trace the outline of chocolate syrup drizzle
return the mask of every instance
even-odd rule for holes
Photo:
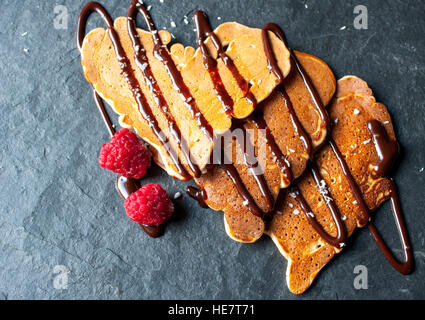
[[[209,36],[217,51],[218,56],[231,73],[235,81],[237,82],[245,97],[255,106],[257,102],[254,96],[249,90],[249,86],[246,80],[240,74],[233,61],[224,51],[221,43],[217,36],[211,29],[207,18],[204,12],[198,10],[194,12],[193,19],[196,31],[197,39],[197,44],[200,49],[203,59],[204,65],[209,74],[217,95],[223,106],[224,110],[229,116],[233,114],[233,109],[234,101],[228,93],[220,77],[217,66],[217,62],[210,54],[204,42]],[[250,211],[255,215],[259,217],[264,218],[266,214],[272,211],[274,207],[274,200],[263,174],[258,174],[254,173],[254,167],[248,162],[246,148],[246,144],[248,140],[246,130],[241,122],[238,128],[243,129],[245,141],[239,141],[239,145],[242,149],[244,157],[245,164],[252,173],[255,180],[266,202],[267,208],[265,212],[259,207],[243,182],[236,168],[231,162],[227,160],[222,147],[221,157],[214,158],[217,164],[224,170],[236,187],[237,191],[247,204]],[[219,140],[222,142],[222,137],[216,137],[216,141]]]
[[[100,15],[107,26],[109,35],[113,43],[118,56],[122,57],[123,50],[119,42],[118,36],[113,28],[113,22],[106,10],[99,4],[95,2],[89,2],[83,7],[78,20],[77,31],[77,46],[80,52],[82,47],[87,21],[90,15],[94,12]],[[120,195],[124,200],[132,193],[136,191],[140,186],[138,180],[121,176],[118,176],[116,180],[116,188]],[[111,137],[115,134],[115,130],[111,121],[106,111],[103,101],[93,87],[93,97],[100,114]],[[155,238],[160,236],[163,231],[161,226],[149,226],[140,224],[142,230],[150,236]],[[120,60],[119,61],[124,63],[127,61]]]
[[[170,78],[175,89],[179,94],[194,119],[196,120],[197,124],[204,134],[212,141],[214,140],[214,136],[213,129],[204,116],[197,105],[195,100],[185,83],[180,72],[177,68],[165,45],[163,44],[153,21],[148,11],[144,5],[137,0],[132,0],[128,12],[129,28],[129,33],[132,38],[138,38],[135,28],[135,23],[137,12],[141,14],[153,38],[154,44],[154,55],[158,60],[162,62],[167,71]]]
[[[244,97],[255,107],[257,103],[256,99],[250,90],[249,84],[240,74],[233,61],[224,51],[221,43],[217,36],[210,27],[207,16],[201,10],[196,10],[193,15],[193,21],[195,26],[197,38],[197,44],[201,51],[204,65],[210,76],[214,86],[217,95],[223,106],[225,113],[230,116],[233,116],[233,111],[234,101],[228,93],[221,79],[217,66],[217,60],[212,57],[207,48],[204,42],[209,36],[217,52],[218,57],[222,60],[224,64],[231,73],[234,79],[243,93]]]
[[[284,185],[288,185],[294,180],[292,172],[290,168],[290,164],[286,157],[281,150],[277,144],[275,139],[271,131],[267,125],[263,117],[262,113],[259,109],[250,119],[253,124],[259,129],[265,131],[266,143],[271,153],[273,154],[275,161],[278,165],[283,175],[281,178],[284,180]]]
[[[394,182],[391,180],[392,187],[390,196],[393,212],[403,249],[404,255],[404,262],[399,262],[388,247],[373,224],[369,223],[368,227],[374,239],[386,258],[395,269],[403,274],[407,274],[412,271],[413,259],[412,251],[404,221],[401,211],[400,203]],[[366,124],[372,136],[379,159],[378,163],[374,167],[373,178],[378,178],[383,177],[387,174],[393,159],[398,150],[397,142],[390,140],[380,122],[375,120],[371,120]],[[326,194],[330,199],[323,197],[328,206],[337,229],[337,236],[333,237],[327,233],[316,219],[303,195],[298,191],[298,187],[295,187],[295,198],[299,203],[312,227],[318,232],[325,241],[337,247],[342,247],[347,236],[347,232],[338,209],[333,203],[334,202],[330,194]],[[352,192],[362,213],[360,224],[366,224],[370,219],[369,211],[359,187],[350,172],[347,163],[336,145],[331,138],[328,138],[328,142],[336,157]],[[309,77],[298,60],[292,49],[290,49],[291,59],[302,79],[322,120],[323,128],[329,128],[329,121],[327,113],[320,100],[319,96],[312,83]],[[285,44],[289,48],[286,38],[282,30],[275,24],[269,23],[262,30],[264,48],[268,61],[269,69],[276,75],[279,80],[283,79],[282,75],[272,51],[268,36],[268,31],[275,33]],[[321,174],[312,161],[309,167],[318,188],[321,190],[323,180],[320,175]],[[325,182],[324,188],[328,188]]]
[[[302,77],[303,81],[320,116],[322,125],[322,128],[328,128],[329,124],[329,118],[327,112],[324,107],[318,94],[314,87],[310,78],[302,66],[299,62],[292,48],[289,47],[286,37],[284,33],[279,26],[273,23],[268,23],[263,27],[262,32],[263,47],[268,61],[268,68],[275,74],[278,79],[282,82],[284,77],[283,76],[272,51],[269,36],[267,31],[273,32],[285,45],[289,49],[291,61],[296,68],[299,75]]]
[[[187,162],[195,177],[200,177],[201,173],[199,168],[191,159],[189,152],[189,148],[186,140],[182,137],[181,132],[176,122],[157,82],[152,72],[146,52],[137,33],[135,21],[137,13],[137,8],[142,13],[146,20],[154,40],[154,54],[158,57],[164,56],[164,51],[168,55],[167,51],[164,47],[150,16],[142,8],[137,0],[131,2],[128,12],[128,32],[132,42],[135,55],[135,61],[142,72],[144,76],[145,81],[149,87],[155,101],[165,117],[167,122],[168,127],[174,138],[177,142],[187,161]]]
[[[137,11],[141,13],[152,35],[154,42],[154,56],[163,63],[173,83],[200,128],[212,142],[219,137],[214,137],[212,128],[201,113],[175,64],[162,43],[152,20],[146,8],[136,0],[133,0],[128,11],[128,28],[135,52],[135,59],[142,72],[159,107],[166,116],[168,124],[186,157],[190,159],[189,155],[185,153],[187,142],[182,139],[180,131],[156,82],[150,69],[147,58],[136,31],[135,22]],[[80,14],[78,22],[77,45],[80,51],[84,37],[88,17],[94,12],[98,13],[105,23],[123,74],[129,85],[143,117],[149,124],[163,145],[168,144],[168,138],[163,135],[135,76],[109,15],[101,5],[95,2],[90,2],[85,5]],[[209,53],[204,43],[206,38],[210,36],[221,60],[230,71],[247,99],[255,106],[257,101],[249,90],[249,85],[241,76],[231,59],[225,54],[218,38],[211,29],[204,13],[196,10],[194,20],[197,32],[197,42],[203,56],[204,64],[210,75],[216,92],[227,114],[232,116],[234,102],[224,87],[217,69],[217,62]],[[388,260],[395,269],[404,274],[410,273],[412,269],[413,255],[402,215],[398,196],[394,182],[391,180],[391,202],[404,253],[404,262],[399,262],[387,246],[374,225],[369,223],[368,227],[374,239]],[[392,159],[397,152],[397,143],[388,139],[385,130],[377,120],[368,121],[368,128],[371,133],[379,158],[373,173],[374,178],[384,177],[390,166]],[[337,236],[333,237],[327,233],[315,218],[307,202],[295,186],[296,197],[309,222],[324,240],[337,247],[343,246],[347,233],[339,212],[332,200],[326,201],[337,229]],[[351,174],[343,156],[332,139],[327,139],[338,161],[351,190],[363,214],[360,223],[364,224],[370,220],[369,211],[358,186]],[[265,213],[260,209],[247,189],[234,165],[227,162],[223,151],[219,163],[234,183],[239,193],[248,204],[249,210],[257,216],[264,217]],[[275,157],[277,163],[282,169],[289,184],[293,179],[289,164],[277,145],[260,112],[252,116],[252,121],[258,128],[266,129],[267,144]],[[273,53],[267,31],[273,32],[289,49],[284,33],[277,25],[269,23],[263,28],[262,33],[264,50],[268,60],[268,67],[282,83],[283,77]],[[290,49],[290,57],[302,79],[321,118],[323,128],[327,128],[329,124],[328,116],[308,75],[302,67],[292,49]],[[292,122],[310,156],[312,150],[310,137],[306,133],[295,113],[289,97],[281,83],[278,88],[291,116]],[[116,186],[121,196],[125,198],[139,187],[137,181],[118,176]],[[254,175],[261,191],[266,200],[269,212],[274,206],[273,199],[263,175]],[[94,99],[111,136],[115,133],[100,97],[93,88]],[[174,152],[165,148],[180,174],[185,178],[191,178]],[[198,190],[188,186],[187,193],[205,205],[206,192],[202,189]],[[319,189],[324,181],[314,163],[310,162],[309,168]],[[142,226],[145,232],[154,237],[162,233],[159,227]],[[190,166],[196,177],[199,173],[197,166],[189,161]],[[251,169],[246,159],[246,151],[244,147],[245,164]]]
[[[200,188],[199,189],[192,186],[188,186],[186,189],[186,193],[192,198],[195,199],[202,208],[208,208],[208,206],[205,202],[205,201],[207,198],[206,192],[205,191],[202,187]]]

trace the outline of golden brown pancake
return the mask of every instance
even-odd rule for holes
[[[389,198],[391,189],[390,181],[386,178],[372,179],[373,165],[378,162],[378,155],[367,127],[367,122],[373,119],[377,120],[384,126],[389,138],[395,140],[395,137],[390,117],[384,105],[376,102],[371,90],[362,79],[352,76],[347,76],[338,81],[336,97],[328,108],[333,128],[331,135],[333,140],[344,158],[353,177],[357,183],[370,211],[375,210],[381,203]],[[266,232],[272,238],[282,254],[288,261],[286,274],[288,286],[291,292],[298,294],[303,293],[311,284],[318,273],[334,256],[342,250],[331,245],[322,239],[309,223],[304,213],[296,200],[287,192],[279,206]],[[317,153],[315,161],[329,189],[328,191],[332,197],[340,212],[347,230],[347,235],[351,235],[356,227],[361,227],[366,223],[362,217],[362,213],[338,161],[330,145],[326,144]],[[311,173],[307,170],[297,183],[300,191],[308,203],[316,218],[328,234],[335,236],[337,232],[336,227],[326,203],[327,199],[320,193]]]
[[[88,33],[84,39],[81,55],[84,73],[87,79],[101,96],[121,115],[120,122],[123,126],[133,127],[140,136],[156,150],[161,162],[169,174],[177,178],[183,178],[148,123],[142,116],[127,82],[123,76],[111,41],[105,29],[97,28]],[[226,53],[231,57],[243,77],[252,84],[250,90],[258,102],[267,98],[278,83],[276,76],[267,69],[267,60],[263,50],[254,49],[261,46],[261,30],[246,27],[236,23],[224,23],[215,30],[224,46],[228,46]],[[193,162],[203,169],[208,162],[213,145],[211,141],[201,129],[176,89],[162,62],[153,56],[153,42],[151,33],[138,29],[140,40],[146,52],[150,67],[182,135],[188,143]],[[180,44],[175,44],[170,49],[172,57],[201,112],[213,129],[215,134],[221,134],[231,127],[231,117],[224,112],[223,107],[214,90],[212,81],[203,64],[202,55],[189,46],[185,48]],[[158,106],[151,91],[134,59],[134,50],[128,33],[126,17],[119,17],[114,21],[114,26],[144,95],[163,132],[169,137],[171,146],[179,154],[180,162],[187,164],[186,158],[180,155],[178,144],[170,133],[165,116]],[[248,102],[231,74],[218,58],[218,69],[224,85],[235,103],[234,110],[234,117],[247,117],[253,110],[252,105]],[[275,35],[271,33],[270,37],[274,52],[279,57],[278,64],[285,77],[290,71],[289,51]],[[171,40],[170,32],[158,31],[163,43],[167,46]],[[208,38],[206,44],[212,54],[216,54]]]
[[[253,242],[260,238],[264,231],[265,225],[262,218],[251,213],[235,185],[222,168],[215,166],[195,181],[198,185],[204,188],[207,198],[204,202],[213,209],[224,211],[224,219],[226,230],[230,237],[241,242]],[[290,163],[290,167],[295,178],[301,175],[305,170],[309,156],[303,143],[296,132],[286,105],[279,93],[276,91],[257,108],[262,108],[265,120],[273,135],[280,149]],[[293,104],[294,110],[306,132],[311,136],[318,146],[326,136],[326,132],[321,132],[321,120],[313,104],[311,97],[298,73],[294,67],[290,74],[284,81],[284,86]],[[310,77],[324,105],[330,101],[335,91],[336,83],[333,73],[323,61],[316,57],[296,51],[296,56]],[[257,149],[266,150],[266,157],[264,175],[265,179],[274,199],[276,199],[280,189],[289,186],[282,183],[281,171],[269,149],[265,145],[264,134],[256,129],[251,120],[248,119],[244,126],[253,130],[254,134],[251,141]],[[257,204],[264,212],[267,208],[267,203],[254,177],[244,163],[234,163],[242,180]],[[241,157],[241,148],[235,148],[237,156]]]

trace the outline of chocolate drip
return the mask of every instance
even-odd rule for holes
[[[283,74],[278,66],[277,61],[272,50],[270,41],[268,31],[274,32],[283,43],[287,46],[286,38],[282,30],[276,24],[268,23],[262,30],[262,37],[263,47],[268,63],[268,69],[273,72],[281,84],[277,88],[280,95],[283,100],[290,115],[291,121],[296,132],[300,139],[303,143],[308,155],[310,156],[312,151],[312,143],[310,137],[306,132],[296,114],[289,96],[288,95],[282,82],[284,78]],[[285,169],[282,165],[282,161],[279,161],[279,157],[275,157],[278,164],[281,168]],[[268,144],[277,146],[275,141],[269,138]],[[273,147],[272,153],[276,153],[278,148]],[[288,186],[293,179],[287,179]],[[314,87],[312,87],[311,92],[315,93]],[[307,87],[308,83],[304,82]],[[291,59],[292,57],[292,50],[291,52]]]
[[[372,135],[372,137],[379,159],[378,163],[374,167],[374,171],[372,175],[373,178],[382,177],[388,172],[396,155],[398,154],[398,143],[394,140],[390,140],[385,129],[378,120],[371,120],[367,122],[367,126],[369,131]]]
[[[233,102],[225,90],[222,82],[217,81],[220,77],[218,73],[216,60],[209,53],[204,43],[204,42],[209,36],[217,52],[218,57],[222,60],[224,64],[231,73],[234,79],[242,92],[244,97],[255,107],[257,103],[256,98],[250,90],[250,85],[242,76],[232,60],[224,51],[221,43],[217,36],[210,27],[207,17],[204,12],[198,10],[194,12],[193,18],[197,34],[197,42],[203,56],[205,68],[214,74],[210,76],[220,88],[216,88],[217,93],[224,106],[226,114],[233,116]]]
[[[364,225],[370,220],[370,216],[369,211],[367,205],[364,200],[361,192],[357,183],[353,177],[346,162],[339,149],[331,137],[330,139],[329,137],[328,142],[339,164],[345,178],[349,185],[349,187],[359,207],[362,214],[361,220],[359,221],[360,225]]]
[[[187,142],[182,135],[180,130],[172,114],[167,102],[162,93],[162,91],[157,82],[152,72],[146,52],[139,38],[136,28],[135,20],[137,13],[137,9],[136,5],[139,1],[132,1],[128,13],[128,32],[132,42],[135,55],[135,61],[142,72],[146,83],[148,85],[156,103],[164,115],[166,119],[168,127],[174,138],[177,142],[180,149],[183,153],[190,168],[194,174],[195,177],[200,177],[201,173],[199,168],[191,159]],[[158,52],[162,46],[161,40],[157,34],[158,33],[153,24],[149,27],[154,30],[150,33],[155,34],[154,39],[154,52]]]
[[[194,187],[190,186],[189,185],[186,189],[186,193],[192,198],[195,199],[202,208],[208,208],[207,203],[206,205],[205,201],[207,198],[207,196],[205,190],[202,188],[198,189]]]
[[[112,21],[109,15],[101,5],[95,2],[90,2],[85,5],[80,14],[77,29],[77,46],[80,52],[81,52],[82,45],[85,33],[86,25],[89,16],[94,12],[98,13],[101,16],[108,28],[112,27]],[[122,198],[125,199],[132,193],[136,191],[140,186],[138,180],[122,177],[124,176],[118,176],[116,180],[116,188]],[[112,122],[107,113],[103,102],[98,93],[93,88],[93,97],[99,112],[111,137],[115,134],[115,130],[113,126]],[[151,237],[159,237],[162,233],[162,227],[154,226],[147,226],[141,225],[142,229]]]
[[[251,213],[261,218],[265,216],[265,214],[259,207],[256,203],[254,199],[247,189],[240,176],[236,168],[232,162],[227,157],[224,150],[223,145],[224,139],[223,135],[216,138],[221,141],[219,141],[221,149],[218,153],[213,152],[211,155],[213,163],[217,165],[223,169],[229,177],[235,186],[239,194],[243,199]]]
[[[336,247],[344,247],[347,234],[346,228],[341,218],[340,212],[333,200],[332,196],[328,191],[329,189],[327,185],[315,163],[310,162],[310,171],[321,194],[323,199],[328,207],[328,208],[331,213],[334,222],[337,229],[337,236],[335,237],[330,236],[321,226],[318,222],[314,215],[313,216],[307,216],[307,218],[313,220],[311,223],[316,226],[315,228],[325,241]]]
[[[184,82],[181,74],[167,50],[167,48],[163,44],[153,21],[145,6],[136,0],[133,0],[130,5],[128,15],[130,18],[128,22],[133,21],[133,25],[135,22],[137,11],[142,15],[148,28],[152,35],[154,43],[154,56],[160,61],[161,61],[166,69],[175,89],[179,93],[192,116],[196,121],[202,132],[212,141],[214,138],[213,129],[204,116],[197,105],[189,89]]]
[[[273,32],[285,45],[289,49],[290,53],[291,61],[295,66],[299,75],[302,77],[304,84],[308,90],[315,107],[319,114],[321,119],[322,128],[327,128],[329,124],[329,120],[328,115],[315,88],[310,78],[302,66],[299,62],[293,50],[288,45],[286,37],[284,33],[280,28],[280,27],[273,23],[267,23],[262,30],[262,34],[263,46],[268,62],[268,67],[276,76],[281,83],[284,78],[282,74],[272,50],[269,38],[268,31]]]
[[[338,233],[336,237],[333,237],[326,232],[321,225],[317,220],[311,208],[299,189],[296,185],[291,188],[291,194],[300,206],[306,217],[308,221],[315,231],[327,242],[332,245],[336,247],[343,247],[346,236],[345,227],[342,229],[340,228],[340,224],[336,224],[337,226]],[[334,221],[339,221],[337,220],[341,218],[338,215],[334,217],[334,213],[335,212],[331,211]]]
[[[257,163],[256,165],[250,163],[247,157],[248,156],[247,151],[247,146],[250,142],[250,138],[246,129],[243,124],[238,127],[242,130],[243,134],[244,141],[238,141],[241,148],[242,148],[245,166],[249,169],[257,184],[264,199],[265,199],[267,207],[267,213],[273,210],[274,206],[274,200],[270,190],[265,179],[264,174],[259,174],[255,172],[256,167],[260,164]],[[264,213],[261,215],[264,216]],[[240,140],[240,136],[238,140]]]
[[[398,271],[403,274],[410,274],[413,268],[413,254],[402,212],[399,198],[396,186],[393,180],[391,178],[391,191],[390,195],[392,212],[395,220],[403,250],[404,256],[403,262],[398,261],[389,248],[375,226],[371,223],[367,226],[373,238],[384,255],[391,265]],[[373,178],[380,178],[385,176],[388,172],[394,159],[398,152],[398,144],[395,140],[391,140],[388,136],[386,130],[380,122],[376,120],[369,120],[367,124],[368,129],[372,136],[375,148],[378,155],[379,159],[373,170],[372,175]]]
[[[269,149],[273,155],[276,162],[279,166],[283,174],[284,180],[285,185],[289,185],[293,180],[293,176],[292,171],[290,168],[290,164],[286,157],[282,152],[277,144],[271,131],[268,127],[265,120],[264,120],[262,112],[259,110],[256,115],[252,116],[251,120],[255,125],[259,129],[265,131],[266,143]]]
[[[204,65],[210,76],[216,93],[223,106],[225,113],[229,115],[233,114],[233,107],[234,103],[232,99],[225,88],[220,75],[218,71],[217,65],[217,61],[211,56],[204,42],[210,35],[215,39],[214,44],[218,45],[220,49],[218,53],[222,52],[221,45],[216,36],[212,31],[209,26],[206,16],[202,11],[196,10],[193,15],[193,21],[195,26],[197,38],[197,44],[202,54],[203,60]]]
[[[393,254],[390,249],[386,244],[384,240],[381,236],[374,224],[371,223],[367,226],[373,238],[384,255],[389,262],[396,270],[405,275],[411,273],[413,269],[413,253],[408,235],[406,226],[403,217],[401,209],[400,202],[395,184],[391,179],[391,192],[390,197],[392,210],[398,231],[403,250],[404,258],[403,262],[398,261],[398,260]]]
[[[249,209],[253,214],[261,218],[263,218],[265,214],[259,207],[256,203],[252,196],[247,189],[242,180],[237,170],[233,164],[223,163],[219,165],[224,169],[226,173],[230,178],[236,187],[238,192],[246,202]]]
[[[282,84],[278,87],[279,92],[281,96],[284,101],[290,115],[291,121],[296,132],[303,143],[307,153],[310,156],[312,152],[312,144],[310,136],[307,134],[302,125],[299,119],[296,114],[289,96],[288,95]]]

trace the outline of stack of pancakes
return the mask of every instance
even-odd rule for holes
[[[224,224],[229,237],[241,242],[255,242],[265,233],[270,236],[287,260],[287,280],[290,291],[301,294],[308,288],[317,274],[342,248],[342,244],[335,246],[324,240],[308,220],[307,214],[313,214],[324,230],[331,236],[336,236],[338,231],[327,205],[330,200],[338,207],[348,236],[366,223],[358,204],[349,187],[333,149],[326,139],[329,129],[331,138],[343,157],[371,212],[389,198],[391,187],[388,179],[373,176],[374,164],[380,160],[366,123],[371,120],[379,121],[390,139],[395,140],[390,117],[384,105],[376,102],[370,89],[364,81],[354,76],[347,76],[336,82],[334,75],[325,62],[309,54],[289,50],[285,42],[272,32],[266,30],[271,48],[283,80],[273,72],[264,49],[264,30],[247,27],[237,23],[224,23],[214,30],[215,35],[241,75],[249,85],[249,91],[256,101],[254,105],[236,82],[210,37],[204,42],[209,54],[217,62],[217,70],[225,89],[234,103],[231,115],[224,109],[213,80],[205,67],[201,50],[174,44],[167,50],[172,35],[162,29],[159,34],[165,49],[170,55],[201,114],[192,113],[170,77],[165,65],[154,53],[154,42],[151,32],[136,29],[156,82],[168,107],[167,113],[162,110],[149,84],[144,77],[141,66],[134,60],[135,53],[127,28],[127,16],[115,19],[114,26],[138,83],[169,145],[161,144],[148,122],[142,116],[126,79],[123,75],[107,30],[100,28],[94,29],[85,36],[81,52],[84,74],[96,91],[120,116],[120,125],[132,128],[151,146],[155,161],[173,177],[185,180],[166,148],[174,150],[180,162],[203,191],[205,203],[214,210],[224,211]],[[261,175],[253,174],[252,168],[244,160],[244,148],[238,139],[228,139],[231,149],[227,157],[240,180],[238,184],[223,164],[215,162],[213,154],[220,137],[233,130],[243,130],[245,143],[253,147],[254,154],[263,153],[265,159],[261,163]],[[193,161],[202,171],[201,175],[195,175],[182,151],[182,147],[170,131],[167,118],[171,116],[179,128]],[[301,65],[323,106],[328,106],[329,121],[325,121],[318,110],[311,91],[293,61]],[[270,136],[281,153],[293,177],[289,180],[270,145]],[[313,212],[304,212],[290,188],[295,184]],[[200,114],[210,126],[214,137],[209,137],[199,125]],[[313,164],[320,171],[322,188],[318,188],[310,169]],[[240,186],[246,190],[254,203],[249,203]],[[267,129],[263,130],[257,125],[259,116]],[[264,215],[255,214],[251,208],[254,204]],[[259,175],[263,179],[263,186],[258,180]]]

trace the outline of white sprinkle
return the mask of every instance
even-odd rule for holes
[[[325,181],[322,179],[321,181],[320,179],[319,191],[322,196],[327,204],[328,203],[331,201],[333,201],[333,198],[329,196],[329,190],[327,186]]]
[[[337,119],[339,118],[335,118],[334,121],[335,124],[337,124],[339,120]]]
[[[163,3],[164,1],[165,0],[160,0],[160,3]]]
[[[424,170],[424,168],[422,168],[418,171],[421,172],[425,171]]]
[[[294,192],[290,192],[289,194],[292,198],[296,198],[297,196]]]
[[[167,30],[167,29],[164,25],[163,30]]]
[[[282,215],[282,212],[280,211],[276,211],[277,214]]]
[[[292,153],[296,152],[295,151],[294,149],[290,148],[287,149]]]
[[[357,148],[356,147],[356,145],[351,145],[350,147],[353,149]]]
[[[345,243],[341,243],[339,244],[341,248],[347,245]]]
[[[27,35],[28,33],[29,32],[25,32],[20,35],[23,36],[23,37]]]
[[[293,214],[297,215],[301,212],[297,209],[295,209],[293,212]]]
[[[258,80],[257,84],[260,85],[262,81],[261,79],[259,80]]]
[[[175,40],[175,37],[173,33],[170,33],[170,34],[173,40],[174,38]]]
[[[357,201],[355,200],[352,202],[355,206],[357,203]]]
[[[171,26],[171,27],[175,28],[176,27],[176,23],[173,21],[170,22]]]
[[[243,200],[243,205],[246,206],[250,203],[248,202],[250,201],[246,200],[244,202]]]
[[[307,212],[307,215],[313,218],[315,217],[313,213],[311,212]]]
[[[362,144],[367,144],[372,140],[370,139],[363,141]]]
[[[356,107],[353,112],[355,115],[358,115],[360,112]]]
[[[217,20],[221,20],[222,18],[221,17],[217,17]]]
[[[343,26],[339,29],[341,30],[345,30],[346,28],[346,26]]]
[[[186,25],[190,23],[189,22],[187,18],[183,18],[185,19],[183,20]]]
[[[308,7],[307,2],[305,5],[304,5],[307,10]]]
[[[294,205],[292,203],[288,203],[288,206],[291,208],[293,208]]]
[[[147,9],[149,12],[152,7],[150,4],[147,8]]]
[[[24,48],[23,50],[26,54],[27,52],[28,54],[29,50],[28,48]]]
[[[180,192],[176,192],[174,195],[174,199],[177,199],[181,197],[182,195],[182,193]]]
[[[345,221],[347,218],[345,215],[341,217],[341,220]]]
[[[389,121],[386,121],[382,123],[386,124],[389,124],[391,122]]]

